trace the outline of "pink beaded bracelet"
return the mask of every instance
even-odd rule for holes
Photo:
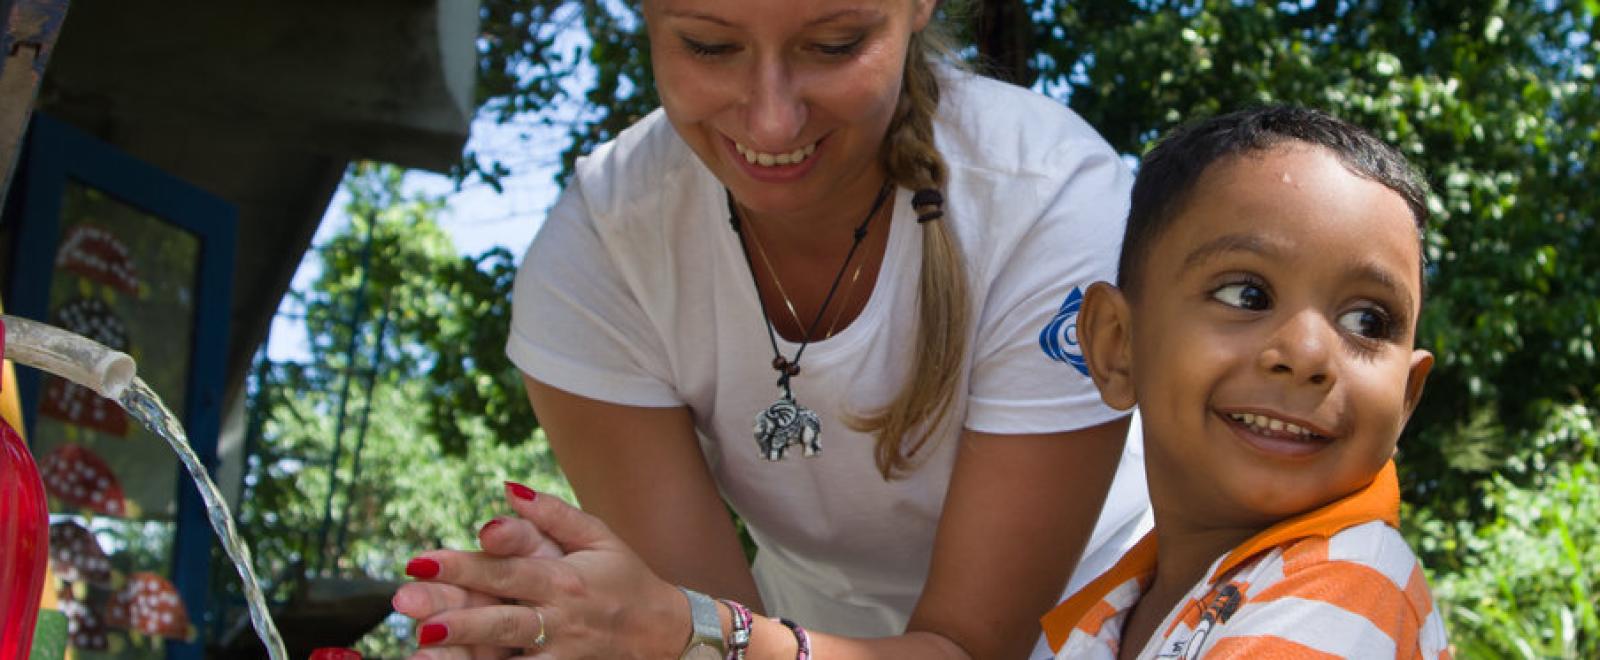
[[[728,641],[726,660],[744,660],[746,651],[750,641],[753,616],[748,608],[732,600],[722,599],[721,602],[729,608],[732,616],[732,626],[731,637]]]
[[[811,652],[808,634],[804,629],[795,622],[784,618],[779,618],[780,623],[790,628],[793,632],[797,640],[798,648],[796,660],[810,660]]]

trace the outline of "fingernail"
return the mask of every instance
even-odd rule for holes
[[[419,631],[418,635],[419,645],[426,646],[436,644],[443,641],[448,634],[448,629],[444,624],[436,623],[430,623],[422,626]]]
[[[441,565],[436,560],[428,558],[419,557],[411,560],[407,565],[405,571],[408,576],[420,579],[430,579],[435,577],[440,573]]]
[[[509,493],[517,498],[531,502],[535,500],[537,496],[537,492],[526,486],[516,482],[506,481],[505,485]]]
[[[495,518],[485,523],[480,529],[479,534],[480,536],[489,532],[490,530],[504,522],[504,520],[500,518]]]

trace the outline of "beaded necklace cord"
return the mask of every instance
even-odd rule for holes
[[[885,182],[866,215],[853,232],[853,241],[816,314],[809,326],[802,327],[803,335],[792,359],[786,358],[778,347],[776,332],[765,302],[761,295],[755,266],[745,242],[737,206],[730,192],[727,196],[730,224],[737,237],[747,267],[756,286],[756,295],[774,357],[771,365],[779,374],[777,382],[781,394],[775,402],[756,415],[753,429],[762,457],[770,461],[781,461],[788,447],[798,444],[807,458],[820,454],[821,419],[817,414],[795,401],[790,382],[800,371],[799,361],[810,344],[859,248],[867,234],[868,227],[890,196],[894,186]],[[771,272],[774,283],[797,325],[801,324],[792,302],[784,291],[770,260],[752,231],[751,236]],[[836,313],[834,324],[840,319]]]
[[[784,357],[776,342],[776,333],[764,301],[757,290],[757,297],[774,355],[772,365],[780,374],[777,384],[783,391],[785,398],[793,400],[789,380],[800,373],[799,361],[810,342],[834,297],[854,255],[866,237],[869,225],[881,209],[892,191],[892,186],[886,182],[878,193],[869,211],[853,233],[853,241],[815,317],[809,326],[804,327],[804,334],[792,360]],[[730,192],[727,197],[731,226],[736,235],[743,237],[740,215]],[[800,319],[778,280],[776,270],[771,270],[774,281],[798,326]],[[753,281],[756,277],[755,266],[748,249],[741,239],[740,246]],[[767,265],[770,271],[772,267],[769,259]]]

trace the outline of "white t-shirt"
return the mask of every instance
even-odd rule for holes
[[[516,279],[508,354],[518,367],[542,383],[585,397],[630,406],[690,408],[716,486],[747,524],[760,549],[753,568],[767,610],[819,631],[856,636],[901,634],[926,579],[936,529],[956,452],[958,424],[929,442],[922,464],[906,478],[885,482],[876,469],[873,437],[848,429],[843,417],[883,407],[902,387],[913,358],[922,241],[906,189],[895,191],[892,221],[872,228],[891,232],[878,280],[861,315],[831,338],[808,345],[792,385],[796,401],[820,414],[822,454],[805,459],[795,446],[781,463],[762,459],[753,433],[754,419],[778,397],[771,347],[752,278],[728,218],[723,187],[686,146],[659,109],[584,159],[529,249]],[[1073,297],[1094,280],[1113,280],[1132,178],[1118,156],[1082,119],[1054,101],[1010,85],[953,72],[945,79],[935,139],[950,168],[945,217],[965,254],[972,298],[969,350],[952,409],[965,428],[992,433],[1039,433],[1079,429],[1115,419],[1121,413],[1102,405],[1091,380],[1078,368]],[[1107,568],[1143,533],[1149,518],[1139,446],[1125,452],[1114,491],[1071,585],[1074,589]],[[781,351],[792,358],[798,345],[778,338]]]

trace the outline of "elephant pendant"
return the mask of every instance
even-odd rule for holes
[[[770,461],[782,461],[786,449],[792,445],[800,445],[804,457],[812,457],[821,453],[820,438],[820,418],[816,413],[798,404],[791,396],[786,395],[781,397],[765,410],[756,416],[754,427],[754,436],[757,441],[763,458]]]

